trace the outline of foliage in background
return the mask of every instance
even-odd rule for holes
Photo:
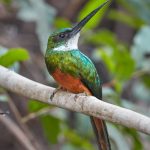
[[[9,6],[11,5],[12,1],[13,0],[0,0],[0,2],[1,2],[6,5]]]
[[[124,107],[130,107],[131,110],[133,105],[130,101],[125,100],[126,104],[121,96],[125,87],[129,81],[135,78],[135,74],[142,71],[142,72],[145,77],[145,70],[143,71],[144,66],[138,67],[139,63],[141,66],[146,61],[148,65],[145,55],[150,50],[149,45],[145,48],[148,43],[148,35],[150,35],[148,29],[150,27],[145,27],[148,25],[148,21],[144,15],[140,15],[138,12],[143,11],[144,7],[140,6],[139,8],[140,1],[137,1],[135,4],[134,1],[127,2],[124,0],[119,0],[118,3],[128,11],[121,11],[116,9],[110,10],[108,14],[108,18],[117,21],[124,23],[138,31],[135,35],[132,45],[128,45],[120,41],[113,32],[107,29],[102,29],[95,32],[91,31],[98,26],[101,20],[107,9],[107,6],[99,13],[89,22],[85,28],[86,32],[83,33],[82,37],[86,44],[93,45],[97,48],[93,52],[93,56],[97,56],[99,60],[104,62],[106,66],[109,71],[111,80],[115,80],[114,89],[109,88],[104,88],[103,92],[104,94],[104,99],[109,99],[111,102]],[[74,132],[70,129],[66,123],[66,118],[59,116],[59,120],[56,116],[51,117],[45,116],[41,116],[41,122],[43,126],[47,136],[51,143],[59,142],[59,137],[63,136],[64,140],[68,141],[66,146],[61,149],[76,149],[76,147],[82,149],[87,149],[92,146],[87,140],[84,145],[84,137],[92,138],[94,136],[86,132],[88,130],[84,130],[86,125],[90,123],[87,118],[79,114],[77,118],[79,127],[77,127]],[[108,128],[109,128],[110,137],[114,143],[114,149],[120,148],[125,150],[129,149],[138,150],[144,149],[138,132],[122,127],[109,124]],[[78,21],[80,20],[89,13],[89,10],[92,10],[100,4],[99,0],[93,4],[93,1],[88,1],[84,7],[79,14]],[[54,23],[55,27],[59,28],[71,26],[71,23],[62,18],[57,18]],[[52,126],[56,126],[59,132],[53,132],[52,137],[51,136],[51,132],[46,124],[51,122]],[[139,86],[133,86],[132,93],[139,101],[140,99],[136,97],[140,90]],[[143,80],[140,75],[140,77],[136,83],[138,83],[146,88],[143,83],[149,79],[149,76],[146,76]],[[147,41],[142,42],[141,40],[146,38],[147,36]],[[146,12],[145,16],[148,16],[150,12]],[[141,95],[141,99],[144,99],[143,93]],[[89,124],[88,128],[91,132],[91,127]],[[137,93],[136,92],[135,87],[139,89]],[[129,143],[128,138],[133,142]],[[120,138],[116,138],[117,134]],[[147,93],[150,93],[148,88]],[[134,106],[135,111],[137,106]],[[143,32],[144,29],[148,31]],[[142,64],[141,58],[144,62]],[[149,95],[147,95],[147,102]],[[142,92],[145,93],[146,89]],[[51,121],[55,118],[55,121]],[[143,4],[146,2],[144,0]],[[149,69],[146,71],[149,72]],[[65,114],[65,111],[62,112]],[[136,53],[140,51],[140,53]],[[100,2],[103,3],[103,1]]]
[[[4,66],[5,67],[9,67],[15,63],[16,62],[20,61],[24,61],[28,59],[29,59],[29,55],[27,51],[25,49],[21,48],[12,48],[10,49],[5,53],[1,55],[0,56],[0,65]]]
[[[95,1],[93,2],[92,0],[90,1],[88,1],[84,7],[80,12],[79,16],[78,17],[78,21],[82,20],[88,13],[89,15],[89,12],[93,10],[105,2],[107,0]],[[89,29],[91,30],[95,28],[100,22],[102,18],[108,7],[108,5],[106,5],[106,6],[102,8],[102,10],[95,15],[92,19],[92,21],[89,21],[84,28],[85,30],[89,30]]]
[[[124,100],[121,95],[124,91],[124,89],[128,84],[130,82],[136,78],[136,82],[134,82],[131,90],[131,94],[136,98],[136,101],[147,100],[145,101],[150,102],[150,88],[149,84],[150,78],[150,60],[149,53],[150,55],[149,37],[150,33],[149,28],[149,17],[150,13],[147,8],[149,6],[147,1],[129,1],[121,0],[117,2],[128,11],[123,12],[117,9],[110,10],[108,14],[108,18],[117,21],[124,23],[129,26],[137,30],[137,34],[135,34],[132,45],[128,45],[120,41],[116,38],[115,33],[113,33],[107,29],[100,29],[102,30],[97,29],[96,32],[92,31],[89,34],[87,30],[83,35],[87,45],[93,44],[92,45],[97,48],[93,52],[93,59],[98,57],[99,55],[99,60],[104,62],[110,74],[110,79],[114,81],[114,90],[108,87],[103,89],[104,99],[109,99],[111,103],[114,103],[121,106],[126,107],[127,105],[124,105]],[[130,138],[133,144],[126,143],[126,146],[120,149],[128,149],[126,148],[138,150],[144,149],[143,145],[141,141],[139,133],[131,129],[127,129],[123,127],[119,128],[116,125],[115,127],[125,139],[124,135],[126,135],[127,139]],[[110,135],[118,148],[119,148],[119,143],[121,143],[122,138],[118,139],[112,134],[117,132],[113,132],[109,131]],[[125,100],[129,107],[131,107],[129,100]],[[98,26],[99,22],[90,22],[95,23],[94,27]],[[141,11],[143,15],[139,14]],[[147,5],[145,10],[145,5]],[[113,128],[110,130],[114,130]],[[134,108],[136,111],[135,107]]]
[[[12,48],[8,49],[3,47],[0,47],[0,65],[4,66],[5,67],[12,67],[16,63],[20,61],[24,61],[29,59],[29,55],[26,49],[22,48]]]
[[[120,41],[113,32],[107,29],[99,29],[98,27],[103,16],[106,12],[108,7],[106,7],[89,22],[85,28],[86,32],[83,32],[82,38],[86,45],[92,45],[96,47],[93,51],[93,60],[96,59],[104,63],[109,72],[110,79],[114,81],[114,88],[107,87],[103,88],[104,99],[109,100],[109,102],[138,111],[142,111],[134,103],[121,98],[125,88],[127,88],[129,83],[132,83],[131,93],[138,102],[150,103],[150,45],[149,47],[150,39],[150,10],[150,0],[117,0],[117,3],[125,10],[119,9],[112,9],[108,11],[107,18],[117,22],[122,22],[135,30],[136,32],[133,39],[132,45],[128,45]],[[93,138],[92,129],[90,125],[89,120],[86,116],[77,113],[76,126],[75,130],[70,128],[67,122],[66,111],[45,104],[29,101],[28,107],[31,113],[37,114],[44,109],[49,108],[49,112],[43,115],[40,115],[39,118],[45,134],[50,144],[51,145],[62,144],[62,150],[74,150],[78,149],[85,150],[94,150],[95,148],[91,142]],[[70,27],[71,23],[67,20],[63,18],[55,18],[56,12],[52,7],[46,4],[44,0],[38,0],[40,1],[32,0],[25,1],[23,0],[16,0],[20,8],[18,14],[19,18],[24,21],[32,21],[36,22],[36,32],[38,36],[42,50],[46,49],[47,38],[50,32],[53,31],[52,24],[57,28]],[[109,133],[112,140],[113,146],[112,144],[113,149],[130,150],[130,149],[137,150],[144,150],[144,147],[142,143],[141,135],[136,131],[112,124],[108,123],[108,127]],[[25,60],[29,58],[27,51],[20,49],[11,49],[11,51],[5,52],[0,49],[0,64],[8,67],[12,66],[16,62]],[[87,2],[79,14],[78,21],[88,14],[92,10],[102,3],[104,2],[104,0],[92,2],[92,0]],[[53,114],[53,110],[57,109],[57,113]],[[145,135],[145,140],[149,139]],[[95,33],[95,28],[97,29]]]
[[[110,10],[108,14],[108,18],[117,21],[124,23],[129,26],[137,30],[137,35],[136,33],[132,45],[128,45],[120,41],[117,38],[115,34],[109,30],[105,29],[97,30],[95,33],[91,30],[98,26],[103,15],[107,8],[103,9],[103,11],[96,16],[93,20],[89,22],[85,28],[86,32],[82,36],[86,44],[90,44],[95,45],[96,49],[93,53],[93,56],[99,57],[99,60],[103,61],[109,71],[111,80],[115,80],[114,89],[108,88],[104,88],[103,93],[104,91],[104,99],[108,99],[112,102],[124,107],[128,107],[132,109],[134,105],[134,110],[136,110],[136,106],[132,103],[127,100],[124,101],[121,96],[125,87],[126,87],[129,81],[135,78],[138,73],[142,71],[142,76],[136,80],[139,80],[133,85],[132,92],[133,96],[137,98],[137,100],[145,99],[150,101],[150,89],[145,86],[144,83],[147,83],[150,78],[149,77],[150,69],[148,64],[149,62],[149,57],[148,59],[144,56],[149,54],[150,47],[149,49],[149,40],[148,35],[150,35],[148,28],[148,21],[145,16],[149,16],[149,12],[146,12],[145,15],[139,15],[138,11],[139,12],[144,12],[145,7],[135,7],[139,5],[140,1],[136,1],[138,5],[132,1],[128,2],[121,0],[117,2],[123,6],[127,11],[124,12],[116,9]],[[113,129],[109,124],[109,130],[110,136],[114,142],[115,148],[114,149],[121,147],[121,149],[128,149],[139,150],[144,149],[143,145],[141,141],[139,133],[130,129],[113,125]],[[94,8],[100,3],[96,2],[89,1],[81,11],[78,16],[78,20],[80,20]],[[55,20],[55,24],[58,28],[63,27],[70,26],[69,22],[63,19],[59,18]],[[86,132],[84,129],[86,125],[88,120],[84,119],[82,115],[78,115],[78,118],[81,118],[85,121],[79,122],[80,126],[83,126],[82,130],[86,136]],[[143,65],[140,69],[138,66],[137,68],[138,64]],[[117,135],[123,138],[116,138],[116,134]],[[143,70],[147,65],[147,71]],[[132,144],[128,142],[129,138],[132,142]],[[140,78],[144,75],[145,78]],[[145,87],[142,91],[143,85]],[[124,143],[121,142],[125,139]],[[143,4],[146,2],[144,0]],[[145,32],[142,30],[147,30]],[[148,63],[143,63],[146,61]],[[136,93],[136,88],[138,89]],[[137,86],[136,84],[140,84]],[[122,147],[120,146],[125,145]]]
[[[61,141],[64,141],[65,143],[64,145],[63,143],[62,150],[67,150],[71,149],[75,150],[80,148],[82,150],[93,150],[95,149],[91,143],[89,141],[87,137],[83,136],[81,137],[78,132],[73,130],[68,126],[67,121],[66,112],[67,111],[56,108],[53,106],[49,106],[48,104],[44,104],[40,102],[32,101],[30,100],[28,104],[29,111],[33,113],[34,111],[35,115],[42,110],[46,108],[49,108],[49,112],[43,115],[41,115],[39,119],[40,119],[42,127],[43,127],[45,134],[50,144],[57,144],[61,136]],[[54,110],[54,114],[53,112]],[[57,114],[55,113],[57,112]],[[56,112],[55,111],[56,109]]]

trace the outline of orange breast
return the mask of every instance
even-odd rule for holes
[[[53,77],[58,83],[59,84],[64,88],[71,92],[76,93],[82,93],[84,92],[88,94],[89,95],[91,95],[91,93],[88,89],[81,81],[79,78],[76,78],[68,74],[66,74],[62,72],[58,69],[56,69],[54,73],[52,75]]]

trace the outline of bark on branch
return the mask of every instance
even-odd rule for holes
[[[20,75],[1,66],[0,67],[0,86],[7,89],[11,91],[27,97],[31,99],[34,99],[42,102],[47,103],[63,108],[78,112],[83,113],[87,115],[94,116],[112,122],[131,128],[133,128],[144,133],[149,134],[150,134],[150,118],[143,115],[130,110],[113,105],[100,100],[92,96],[85,96],[82,94],[78,94],[78,95],[63,91],[59,91],[54,95],[53,100],[50,100],[50,96],[53,94],[54,88],[46,86],[42,84],[35,82]]]

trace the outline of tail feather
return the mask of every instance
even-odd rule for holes
[[[94,129],[98,142],[99,150],[111,150],[111,148],[108,135],[107,128],[105,123],[104,120],[102,120],[98,118],[94,117],[90,117],[91,119],[92,125]]]

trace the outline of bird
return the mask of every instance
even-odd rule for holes
[[[84,54],[79,50],[78,46],[78,42],[81,30],[86,24],[102,7],[108,3],[108,1],[106,1],[98,7],[91,12],[85,17],[77,24],[71,28],[66,28],[60,29],[49,36],[45,56],[45,62],[49,73],[63,90],[67,90],[68,91],[76,94],[81,93],[86,93],[86,95],[89,95],[94,96],[99,99],[102,99],[102,82],[92,61]],[[109,150],[112,148],[111,147],[108,134],[106,125],[104,120],[94,117],[90,117],[92,124],[96,136],[99,150]],[[56,91],[57,93],[57,88]]]

